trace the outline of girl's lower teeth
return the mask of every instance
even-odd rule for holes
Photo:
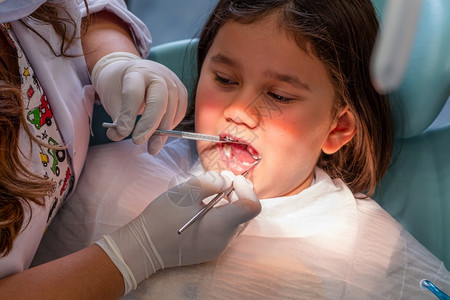
[[[231,146],[228,144],[224,144],[222,148],[223,149],[223,153],[229,158],[231,158]]]

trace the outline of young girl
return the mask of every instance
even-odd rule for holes
[[[198,210],[203,197],[217,192],[231,183],[216,172],[176,187],[183,192],[195,191],[190,198],[173,191],[164,193],[148,212],[140,215],[134,224],[123,227],[119,237],[127,240],[103,239],[59,260],[52,261],[35,268],[29,268],[45,230],[75,187],[84,164],[90,136],[90,122],[95,92],[99,95],[102,104],[119,127],[107,133],[113,139],[119,139],[133,132],[133,140],[140,145],[150,138],[149,152],[156,151],[163,141],[160,136],[150,137],[155,127],[173,128],[185,113],[186,90],[175,74],[163,66],[140,57],[149,55],[150,35],[143,23],[127,10],[124,1],[79,1],[42,0],[26,1],[4,0],[0,7],[0,298],[69,299],[115,299],[134,288],[137,283],[164,267],[210,260],[221,253],[241,223],[256,215],[261,210],[255,195],[248,192],[239,205],[231,204],[228,210],[222,210],[204,227],[217,243],[197,241],[195,236],[181,238],[176,234],[178,217],[182,222]],[[134,128],[136,114],[145,101],[146,105],[140,121]],[[147,255],[147,260],[142,260],[139,253]],[[154,215],[168,218],[159,221]],[[88,23],[88,7],[91,13]],[[215,226],[219,231],[210,231]]]
[[[99,225],[85,228],[93,237],[119,226],[150,198],[155,187],[174,184],[170,180],[178,174],[227,169],[238,175],[261,159],[248,175],[262,204],[262,213],[247,226],[236,240],[217,261],[193,267],[165,271],[154,277],[155,281],[145,281],[135,293],[137,297],[204,299],[218,298],[235,299],[317,299],[382,299],[423,299],[430,295],[419,287],[421,279],[429,279],[444,290],[450,291],[450,275],[443,264],[421,245],[369,197],[389,165],[392,143],[392,119],[388,100],[375,92],[369,77],[369,61],[378,28],[376,15],[369,0],[327,1],[287,0],[254,1],[250,0],[221,0],[203,28],[198,45],[199,76],[195,105],[195,128],[197,132],[234,138],[243,144],[197,142],[197,154],[193,154],[190,143],[170,141],[155,158],[127,143],[119,144],[115,153],[108,147],[93,148],[87,161],[110,164],[110,168],[123,171],[110,178],[95,181],[99,193],[95,198],[119,195],[118,207],[111,208],[107,201],[87,212],[73,206],[65,214],[83,214],[83,225],[94,219]],[[74,197],[88,199],[90,193],[83,183],[98,177],[98,171],[91,174],[88,169]],[[110,158],[124,153],[131,153],[123,163]],[[64,224],[67,229],[76,226],[75,222]]]
[[[334,178],[341,178],[353,192],[373,192],[376,184],[385,172],[389,164],[392,144],[390,107],[386,98],[378,95],[371,85],[368,69],[368,62],[377,30],[377,20],[370,3],[346,4],[323,3],[297,3],[293,1],[272,1],[249,5],[244,1],[218,7],[214,18],[206,24],[199,42],[199,66],[200,74],[196,100],[196,131],[212,134],[225,133],[251,143],[249,149],[260,154],[262,161],[251,174],[257,194],[262,198],[275,197],[297,194],[311,184],[316,164]],[[224,166],[211,166],[208,159],[217,150],[234,172],[242,172],[239,156],[231,158],[223,155],[223,147],[213,147],[209,144],[199,143],[198,148],[201,160],[206,169],[224,168]],[[364,34],[357,35],[353,28],[366,27]],[[336,15],[335,11],[349,11],[346,18]],[[348,14],[359,10],[363,15],[357,18]],[[233,43],[225,42],[232,36]],[[227,12],[236,10],[236,15]],[[246,27],[241,23],[252,23]],[[231,146],[233,156],[235,147]]]

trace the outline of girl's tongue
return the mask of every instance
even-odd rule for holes
[[[259,156],[257,152],[254,148],[249,145],[245,144],[229,143],[222,143],[222,159],[227,162],[230,167],[237,164],[242,166],[246,168],[253,165]]]

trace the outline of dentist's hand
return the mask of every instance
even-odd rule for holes
[[[132,132],[132,139],[135,144],[141,144],[149,140],[148,153],[157,154],[168,138],[160,135],[153,135],[155,129],[172,129],[181,121],[185,114],[187,106],[187,92],[185,86],[173,72],[163,65],[126,52],[114,52],[103,57],[95,64],[91,76],[92,82],[103,106],[112,119],[116,123],[116,127],[108,129],[107,136],[112,140],[117,141],[126,137]],[[135,127],[138,114],[142,115]]]
[[[159,270],[165,268],[200,263],[216,259],[226,248],[230,241],[234,238],[242,223],[246,222],[258,215],[261,210],[261,205],[254,192],[252,184],[242,176],[236,176],[231,184],[230,176],[225,176],[213,171],[210,171],[172,188],[158,197],[135,219],[117,231],[104,237],[97,242],[105,251],[123,275],[125,283],[125,294],[135,288],[138,283]],[[232,202],[212,209],[188,228],[180,235],[177,231],[202,208],[202,200],[229,187],[232,184],[235,190]]]

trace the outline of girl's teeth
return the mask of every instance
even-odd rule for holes
[[[229,158],[231,158],[231,146],[228,144],[224,144],[223,147],[223,151],[225,155]]]

